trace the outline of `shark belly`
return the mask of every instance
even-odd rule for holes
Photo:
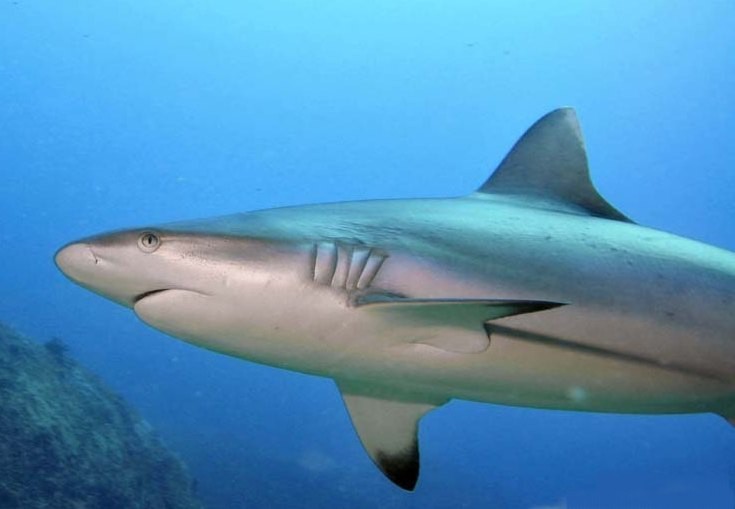
[[[280,325],[286,317],[275,317],[271,325],[258,331],[245,328],[253,323],[236,299],[225,300],[181,290],[172,290],[144,298],[134,309],[139,317],[158,329],[203,347],[237,357],[395,393],[429,400],[454,398],[502,404],[588,411],[655,413],[714,411],[731,407],[735,398],[735,382],[723,374],[661,361],[641,355],[587,346],[574,338],[591,330],[610,330],[609,343],[641,324],[625,325],[617,315],[602,316],[591,322],[589,310],[570,307],[554,310],[554,316],[526,315],[498,320],[486,331],[478,324],[475,334],[490,334],[490,344],[486,351],[475,353],[450,352],[435,346],[413,325],[407,326],[376,313],[339,304],[329,291],[317,297],[311,295],[311,305],[305,309],[302,297],[286,291],[278,302],[283,305],[290,294],[295,303],[302,302],[301,312],[290,312],[287,319],[301,324],[314,341],[300,343],[279,335]],[[465,328],[447,328],[440,331],[432,329],[432,335],[468,334]],[[647,341],[655,341],[657,334],[669,335],[672,331],[648,329]],[[270,308],[273,304],[263,301],[263,306]]]

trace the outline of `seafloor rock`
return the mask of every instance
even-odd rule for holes
[[[0,323],[0,509],[42,509],[200,509],[201,505],[194,495],[192,482],[181,462],[164,448],[149,426],[118,396],[105,387],[98,378],[72,360],[61,341],[53,340],[43,346],[26,339]]]

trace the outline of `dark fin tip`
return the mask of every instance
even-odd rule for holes
[[[415,442],[411,447],[397,454],[389,454],[379,450],[376,454],[376,459],[382,471],[391,481],[404,490],[411,491],[415,489],[419,474],[419,454],[417,445]]]

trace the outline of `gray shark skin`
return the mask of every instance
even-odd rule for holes
[[[404,489],[413,490],[419,473],[418,419],[452,398],[542,408],[625,413],[679,413],[714,412],[732,420],[735,415],[735,253],[634,224],[601,197],[590,181],[583,141],[574,110],[565,107],[549,113],[530,128],[478,191],[460,198],[364,201],[291,207],[107,233],[69,244],[56,253],[55,263],[73,282],[131,309],[144,322],[168,334],[210,350],[278,367],[335,379],[366,451],[385,475]]]

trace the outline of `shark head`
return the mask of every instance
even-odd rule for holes
[[[203,292],[198,281],[192,281],[192,288],[182,288],[179,280],[172,277],[171,270],[171,258],[176,255],[171,244],[171,239],[154,230],[144,229],[112,233],[91,237],[66,245],[55,254],[55,264],[65,275],[78,284],[121,305],[132,308],[139,302],[148,297],[166,291],[176,289],[188,291]]]
[[[133,309],[136,315],[149,325],[203,347],[230,353],[237,347],[238,354],[258,359],[266,354],[266,361],[275,361],[263,351],[279,337],[279,317],[275,317],[272,310],[296,298],[294,293],[308,268],[310,251],[297,244],[248,237],[184,231],[162,228],[144,228],[115,232],[87,238],[64,246],[55,254],[55,263],[66,276],[76,283],[119,304]],[[243,332],[247,333],[248,341],[243,341]]]

